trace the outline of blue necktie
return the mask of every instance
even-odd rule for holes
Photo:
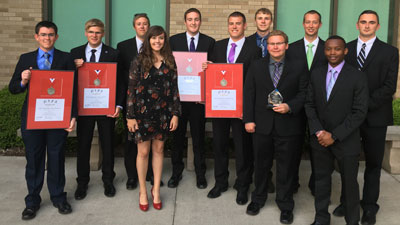
[[[327,89],[327,100],[329,99],[330,95],[336,81],[335,74],[338,72],[333,69],[330,70],[331,76]]]
[[[45,52],[43,56],[44,56],[45,60],[44,62],[44,66],[43,69],[46,70],[50,70],[51,68],[51,64],[49,60],[50,54],[46,52]]]

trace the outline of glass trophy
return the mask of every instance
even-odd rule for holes
[[[275,89],[275,90],[268,94],[268,103],[267,108],[271,109],[276,106],[282,103],[283,102],[283,98],[281,94],[278,90],[279,89]]]

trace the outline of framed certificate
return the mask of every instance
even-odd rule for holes
[[[70,127],[74,78],[74,71],[41,70],[31,70],[31,78],[29,82],[28,100],[27,119],[27,125],[26,129],[62,129]]]
[[[207,61],[207,52],[184,52],[174,51],[173,54],[177,65],[178,75],[178,86],[180,98],[180,101],[185,102],[204,102],[204,74],[202,70],[202,63]]]
[[[78,116],[95,115],[107,115],[114,114],[115,110],[116,92],[116,75],[117,63],[95,63],[85,62],[82,67],[78,68]]]
[[[213,63],[208,65],[206,72],[206,81],[205,96],[206,94],[205,105],[206,110],[205,114],[207,118],[243,118],[243,64],[225,64]]]

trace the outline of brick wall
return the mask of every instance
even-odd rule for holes
[[[247,21],[247,29],[245,33],[246,37],[252,34],[256,31],[254,20],[254,13],[260,8],[264,7],[270,9],[273,13],[274,9],[274,0],[198,0],[170,0],[170,35],[186,31],[183,17],[186,10],[193,7],[199,9],[202,14],[202,23],[200,31],[218,40],[229,37],[227,26],[227,19],[230,13],[235,11],[239,11],[245,14]]]
[[[17,63],[19,56],[23,53],[34,50],[37,46],[36,42],[33,37],[34,33],[34,27],[42,18],[42,0],[1,0],[0,9],[0,84],[0,89],[8,84]]]

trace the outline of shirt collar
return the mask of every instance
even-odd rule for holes
[[[312,43],[314,47],[318,45],[319,41],[319,37],[317,37],[314,41],[310,42],[304,37],[304,40],[305,46],[308,46],[309,43]]]
[[[237,47],[238,46],[242,46],[244,44],[245,38],[244,36],[243,38],[235,42],[230,38],[229,39],[228,45],[229,45],[230,47],[231,43],[235,43]]]
[[[200,40],[199,39],[199,33],[201,32],[198,32],[195,36],[191,36],[188,32],[186,32],[186,36],[188,41],[191,41],[191,38],[194,37],[194,41]]]
[[[358,44],[361,45],[364,43],[368,46],[372,46],[372,45],[376,39],[376,36],[374,36],[374,37],[366,42],[363,42],[360,38],[359,36],[358,39]]]
[[[261,37],[256,31],[255,35],[256,33],[256,39],[258,40],[262,40],[260,39],[264,38],[264,40],[268,39],[268,36],[271,34],[269,33],[263,37]]]
[[[44,53],[47,53],[40,48],[38,48],[38,52],[39,58],[43,57]],[[50,56],[50,57],[54,55],[54,48],[51,49],[51,50],[47,52]]]
[[[338,74],[340,73],[345,63],[345,60],[343,60],[340,64],[335,67],[332,67],[328,62],[328,72],[332,70],[330,69],[334,69],[337,73]]]
[[[96,49],[96,53],[100,53],[101,52],[103,43],[101,41],[100,45],[95,48],[93,48],[89,45],[89,42],[86,47],[86,51],[87,53],[91,53],[91,51],[92,49]]]
[[[277,61],[275,61],[271,56],[270,59],[269,64],[275,64]],[[279,61],[282,65],[283,64],[285,63],[285,58],[286,57],[282,58],[283,59]]]

